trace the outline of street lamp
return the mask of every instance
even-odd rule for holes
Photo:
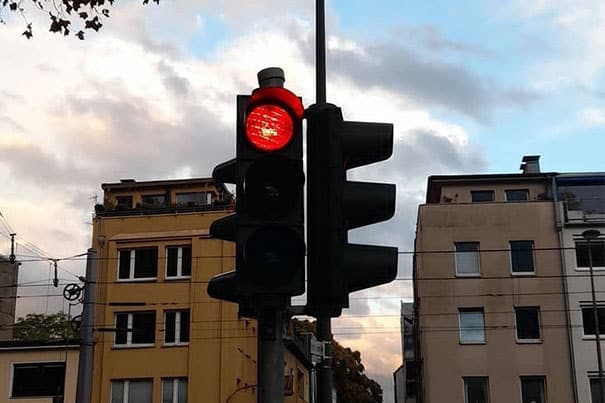
[[[594,317],[597,354],[600,388],[601,402],[605,402],[605,381],[603,375],[602,360],[600,340],[600,328],[597,308],[593,272],[593,264],[591,244],[591,240],[597,239],[601,235],[600,231],[593,229],[583,231],[582,236],[588,243],[589,270],[590,275],[592,298],[593,315]]]

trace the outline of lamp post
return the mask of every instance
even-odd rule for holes
[[[593,316],[594,316],[597,355],[600,386],[600,390],[601,402],[605,402],[605,381],[603,376],[602,359],[600,340],[600,328],[597,308],[593,272],[593,264],[591,244],[591,240],[598,238],[601,234],[598,230],[591,229],[583,232],[582,237],[587,241],[588,245],[589,271],[590,275],[592,299]]]

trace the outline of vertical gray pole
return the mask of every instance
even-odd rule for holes
[[[317,317],[317,332],[319,340],[325,343],[326,350],[325,355],[321,362],[316,365],[318,385],[318,403],[331,403],[332,401],[333,380],[332,357],[332,347],[331,343],[332,339],[331,328],[331,318],[324,314],[322,314]]]
[[[260,303],[258,307],[257,367],[257,383],[258,387],[257,400],[258,403],[283,403],[284,399],[284,349],[282,337],[284,313],[285,307],[280,304],[270,303]]]
[[[96,251],[91,248],[87,250],[86,274],[82,318],[80,329],[80,348],[78,372],[76,396],[76,403],[91,403],[92,387],[93,357],[93,339],[95,287],[95,271]]]
[[[317,381],[318,403],[332,403],[333,375],[331,357],[331,342],[332,338],[331,329],[331,317],[325,314],[320,314],[317,318],[317,333],[319,341],[325,342],[327,347],[326,356],[329,358],[323,358],[321,362],[316,365]],[[326,94],[326,59],[325,36],[325,0],[316,0],[316,104],[325,104],[327,99]]]
[[[589,237],[588,242],[588,248],[589,266],[591,286],[592,298],[592,303],[594,320],[595,324],[596,346],[597,352],[598,368],[600,384],[600,389],[601,401],[605,403],[605,383],[602,365],[602,357],[600,339],[600,329],[597,306],[595,293],[595,289],[593,273],[593,263],[591,245],[591,241]]]
[[[316,0],[316,103],[321,104],[326,102],[326,62],[325,39],[325,11],[324,0]]]

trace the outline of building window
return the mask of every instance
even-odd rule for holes
[[[119,256],[118,279],[123,280],[148,279],[153,279],[157,278],[157,262],[158,256],[157,247],[146,247],[148,248],[126,249],[119,250]]]
[[[131,209],[133,204],[133,197],[131,196],[116,196],[116,209]]]
[[[177,206],[182,207],[191,207],[208,205],[212,203],[212,192],[191,192],[187,193],[176,193],[176,202]]]
[[[521,377],[521,387],[522,403],[546,403],[545,390],[545,381],[544,377],[540,376],[529,376],[527,377]]]
[[[479,191],[471,191],[471,201],[474,202],[489,202],[494,201],[494,191],[490,190],[483,190]]]
[[[191,263],[192,259],[191,254],[191,246],[179,246],[177,247],[167,247],[166,250],[167,259],[166,274],[166,278],[174,278],[191,277]]]
[[[116,325],[115,346],[149,346],[155,344],[155,327],[156,311],[140,311],[142,312],[115,313],[115,320]]]
[[[164,340],[165,344],[171,344],[175,345],[180,344],[185,344],[189,342],[190,328],[190,310],[183,310],[179,311],[165,311],[165,336]]]
[[[28,398],[62,396],[64,392],[65,376],[65,362],[43,362],[41,363],[35,363],[13,364],[13,368],[12,391],[11,398]]]
[[[460,276],[478,276],[480,272],[479,269],[479,242],[455,242],[456,270],[456,274]]]
[[[167,202],[167,198],[165,194],[160,194],[156,195],[142,195],[142,207],[151,209],[156,208],[163,208],[167,207],[168,203]]]
[[[592,256],[592,267],[605,267],[605,241],[590,241],[590,249]],[[589,268],[590,266],[589,253],[588,242],[575,242],[576,263],[578,268]]]
[[[510,202],[519,201],[525,201],[529,200],[529,193],[527,189],[514,189],[510,190],[505,190],[506,201]]]
[[[483,308],[459,308],[460,341],[460,343],[467,344],[485,343],[485,332]]]
[[[534,256],[533,252],[534,248],[534,241],[510,241],[511,265],[512,274],[535,274],[534,261]]]
[[[187,378],[163,378],[162,381],[162,403],[187,403]]]
[[[464,377],[464,389],[465,403],[489,403],[489,398],[488,377]]]
[[[541,338],[540,332],[539,307],[515,307],[516,336],[518,341],[539,341]]]
[[[592,377],[589,379],[590,385],[591,399],[591,403],[604,403],[602,399],[600,383],[600,381],[598,377]]]
[[[152,379],[138,379],[134,380],[111,380],[111,403],[147,403],[152,402]]]
[[[592,305],[581,306],[583,322],[583,328],[584,336],[596,336],[596,329],[593,310]],[[605,335],[605,305],[597,305],[597,311],[599,326],[599,335]]]

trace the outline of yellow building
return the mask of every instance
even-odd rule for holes
[[[207,295],[207,284],[211,277],[234,268],[234,244],[209,237],[208,229],[212,221],[233,211],[234,198],[222,184],[214,184],[211,179],[179,180],[139,182],[131,180],[102,185],[104,192],[103,205],[97,206],[93,230],[93,247],[96,251],[94,271],[96,284],[92,403],[109,403],[256,402],[256,322],[248,319],[238,319],[237,305],[212,299]],[[286,402],[309,402],[309,364],[294,346],[286,349],[284,372],[286,379]]]

